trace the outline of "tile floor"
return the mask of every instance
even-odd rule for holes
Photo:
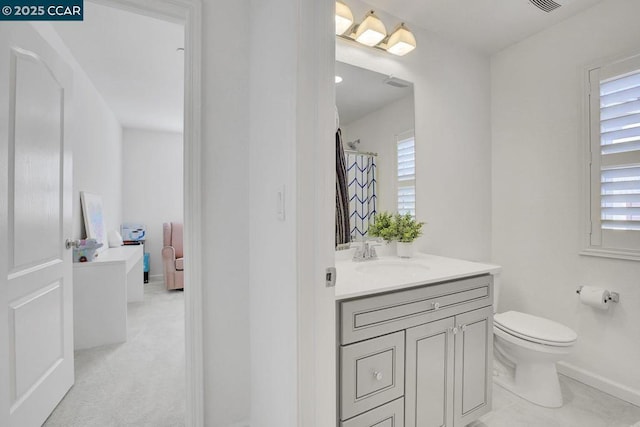
[[[560,380],[564,401],[564,406],[556,409],[545,408],[532,404],[497,385],[493,389],[493,411],[467,427],[628,427],[633,426],[640,421],[640,407],[635,406],[564,376],[560,375]]]

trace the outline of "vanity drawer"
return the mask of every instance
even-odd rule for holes
[[[404,401],[403,397],[351,419],[347,421],[341,422],[340,427],[404,427]]]
[[[346,420],[404,395],[404,331],[394,333],[362,342],[341,347],[340,400],[340,420]]]
[[[343,345],[408,328],[446,317],[464,310],[471,310],[487,306],[493,303],[492,275],[485,275],[456,281],[424,286],[397,292],[342,302],[340,306],[340,341]]]

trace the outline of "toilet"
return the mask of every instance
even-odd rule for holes
[[[494,383],[533,403],[544,407],[557,408],[563,406],[563,401],[555,364],[570,353],[578,336],[572,329],[551,320],[515,311],[508,311],[503,313],[494,313]],[[495,311],[499,294],[499,280],[497,277],[494,283]]]

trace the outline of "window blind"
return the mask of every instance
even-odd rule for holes
[[[600,81],[600,97],[600,198],[601,228],[607,230],[633,230],[640,231],[640,69],[634,72]]]
[[[412,136],[410,137],[398,140],[397,147],[397,205],[398,213],[403,214],[408,213],[415,218],[416,201],[415,180],[415,138]]]

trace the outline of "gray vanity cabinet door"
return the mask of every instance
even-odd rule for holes
[[[455,414],[455,426],[464,426],[491,410],[493,347],[493,313],[491,306],[456,316],[457,331],[455,347],[455,396],[454,400]]]
[[[341,427],[404,427],[404,400],[400,398],[391,402],[371,410],[347,421],[341,423]]]
[[[405,402],[405,427],[453,427],[453,389],[452,385],[454,380],[454,338],[453,329],[455,325],[454,316],[415,327],[406,330],[406,379]]]
[[[401,397],[404,392],[404,371],[405,353],[404,330],[395,333],[341,347],[340,400],[340,419],[346,420],[371,409]]]

